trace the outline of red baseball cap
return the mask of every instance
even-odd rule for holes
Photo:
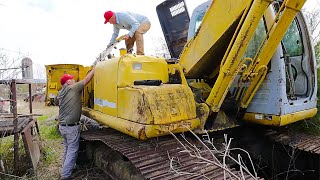
[[[69,80],[74,78],[75,77],[69,74],[65,74],[60,78],[60,82],[62,86],[63,85]]]
[[[108,21],[109,23],[109,19],[114,15],[114,12],[110,11],[106,11],[104,14],[105,21],[104,23],[105,25]]]

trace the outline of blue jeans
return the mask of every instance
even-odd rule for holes
[[[72,173],[72,171],[75,165],[78,154],[79,145],[80,137],[80,126],[78,125],[76,126],[59,126],[59,128],[60,132],[64,139],[64,151],[62,164],[63,164],[61,175],[61,177],[70,177]]]

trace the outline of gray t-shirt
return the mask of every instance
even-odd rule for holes
[[[78,123],[80,119],[82,108],[82,103],[81,99],[82,95],[82,92],[84,88],[84,81],[80,81],[70,86],[66,85],[68,84],[63,85],[62,89],[58,92],[57,98],[59,105],[59,120],[61,124],[71,124]]]

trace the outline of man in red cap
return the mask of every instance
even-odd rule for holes
[[[126,48],[128,52],[132,52],[132,49],[134,45],[135,40],[136,42],[137,52],[136,50],[137,55],[144,55],[144,49],[143,34],[145,34],[150,28],[151,24],[149,20],[146,16],[140,14],[129,12],[117,12],[107,11],[104,15],[105,20],[105,24],[109,22],[109,23],[114,25],[113,31],[114,31],[111,39],[109,44],[111,44],[115,41],[119,34],[120,29],[125,29],[129,30],[129,33],[125,36],[125,40]]]
[[[81,100],[83,88],[89,83],[92,78],[94,74],[94,70],[93,68],[89,74],[85,78],[85,79],[75,83],[74,76],[68,74],[64,74],[60,79],[60,81],[62,88],[58,93],[56,100],[56,103],[59,104],[59,130],[64,139],[64,145],[63,166],[61,174],[61,179],[70,179],[73,169],[75,165],[78,153],[80,136],[80,129],[79,122],[81,114],[82,104]]]

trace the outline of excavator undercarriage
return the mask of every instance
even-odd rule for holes
[[[168,136],[151,139],[145,141],[141,141],[129,136],[123,134],[110,128],[104,128],[99,130],[83,132],[81,136],[85,142],[86,153],[89,154],[89,159],[93,160],[98,167],[102,169],[114,179],[151,179],[155,180],[170,179],[177,179],[181,180],[190,179],[236,179],[242,177],[241,179],[261,179],[257,177],[250,175],[246,172],[242,172],[233,168],[229,165],[221,163],[216,158],[218,154],[213,155],[214,151],[212,148],[210,153],[206,148],[201,147],[201,144],[196,142],[195,138],[187,137],[178,137]],[[198,152],[193,152],[191,146],[198,146]]]

